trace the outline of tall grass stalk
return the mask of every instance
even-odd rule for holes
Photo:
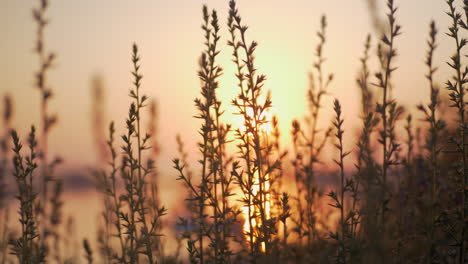
[[[353,240],[358,239],[358,227],[364,219],[365,231],[369,227],[371,211],[375,211],[370,204],[373,199],[369,199],[372,195],[372,189],[375,184],[373,175],[375,175],[375,162],[373,158],[373,154],[371,141],[371,137],[376,126],[379,120],[374,116],[373,111],[375,103],[374,93],[371,89],[370,84],[369,53],[371,46],[371,35],[368,35],[365,42],[363,55],[360,59],[361,65],[361,69],[356,81],[361,94],[362,130],[358,136],[357,149],[357,160],[355,166],[357,170],[353,177],[354,184],[351,189],[352,200],[352,207],[351,211],[353,216],[351,222],[351,236]]]
[[[117,157],[117,152],[114,146],[114,141],[115,129],[114,124],[112,121],[109,126],[109,139],[107,142],[111,155],[111,159],[109,162],[110,168],[111,166],[111,171],[107,174],[103,172],[104,181],[105,185],[104,192],[105,190],[105,195],[109,196],[110,203],[109,204],[110,208],[109,210],[113,212],[113,216],[108,216],[103,220],[112,223],[115,227],[114,233],[109,232],[112,236],[117,237],[119,242],[120,248],[120,252],[114,253],[111,246],[109,242],[101,244],[106,252],[106,258],[108,259],[112,257],[118,261],[126,262],[125,256],[128,254],[127,244],[124,236],[124,232],[121,220],[123,201],[119,198],[119,194],[117,192],[117,176],[118,172]]]
[[[91,248],[87,239],[84,239],[83,242],[83,246],[85,253],[85,255],[84,255],[86,259],[88,264],[92,264],[93,262],[93,253]]]
[[[202,157],[199,161],[201,165],[201,181],[199,185],[194,185],[189,170],[186,176],[184,172],[186,164],[183,151],[181,149],[182,160],[174,159],[175,168],[179,171],[179,180],[182,180],[189,191],[189,199],[198,202],[194,207],[198,208],[197,215],[192,215],[192,219],[196,221],[197,237],[194,241],[189,233],[187,236],[188,240],[188,250],[192,261],[198,259],[200,263],[230,263],[233,253],[230,249],[229,242],[233,238],[232,227],[236,221],[239,211],[231,206],[229,200],[232,195],[231,189],[235,177],[226,171],[229,161],[226,151],[227,136],[231,129],[229,125],[225,125],[220,121],[223,114],[222,103],[218,98],[217,91],[219,87],[218,79],[224,71],[216,62],[219,52],[220,28],[217,13],[214,9],[211,13],[205,5],[202,10],[203,14],[202,28],[205,39],[205,49],[200,56],[198,76],[201,82],[201,98],[194,99],[198,112],[197,118],[203,121],[199,133],[202,137],[199,147]],[[182,219],[183,225],[187,224],[187,219]],[[194,248],[196,242],[199,246]],[[205,240],[210,243],[205,245]]]
[[[372,146],[372,137],[378,126],[379,119],[371,112],[361,119],[363,124],[357,147],[358,149],[356,166],[357,170],[355,177],[355,184],[352,189],[353,203],[353,208],[354,216],[352,222],[352,228],[353,240],[357,240],[359,244],[357,254],[366,255],[371,252],[361,252],[362,249],[366,250],[375,246],[372,241],[377,241],[378,235],[377,236],[378,203],[374,197],[378,197],[378,191],[377,170],[377,165],[374,159],[374,152]],[[359,186],[361,186],[362,192],[359,191]]]
[[[389,167],[397,162],[392,159],[394,153],[393,146],[394,145],[391,139],[390,132],[391,128],[389,124],[390,122],[390,112],[392,107],[388,107],[395,103],[390,98],[390,82],[392,74],[396,69],[392,63],[397,54],[394,44],[395,37],[401,34],[401,26],[396,23],[396,13],[397,9],[394,5],[394,0],[388,0],[387,5],[389,12],[388,14],[389,32],[382,36],[381,40],[386,49],[382,52],[384,53],[381,58],[382,68],[376,75],[377,81],[376,86],[380,87],[383,90],[381,103],[377,105],[376,111],[381,114],[382,125],[379,142],[382,144],[381,191],[382,198],[381,205],[380,221],[382,234],[385,235],[386,229],[386,218],[385,214],[388,209],[387,205],[389,201],[387,197],[389,192],[387,185],[387,176]]]
[[[246,36],[247,26],[243,25],[234,0],[229,3],[228,27],[231,34],[231,39],[227,44],[233,48],[233,60],[237,69],[236,75],[238,82],[239,93],[232,103],[237,110],[236,114],[240,115],[244,121],[243,128],[239,128],[235,131],[238,142],[238,148],[239,158],[242,162],[243,170],[239,172],[240,167],[235,167],[233,172],[237,178],[237,182],[242,192],[242,201],[247,212],[248,230],[247,234],[250,252],[251,261],[256,262],[260,256],[271,258],[276,232],[275,224],[270,211],[271,184],[272,175],[280,166],[279,162],[269,162],[272,152],[271,144],[266,138],[267,136],[263,126],[270,121],[266,117],[272,106],[270,94],[264,95],[263,88],[267,76],[258,73],[255,64],[255,53],[258,43],[254,41],[248,42]]]
[[[3,127],[0,136],[0,207],[0,219],[4,222],[0,226],[0,263],[3,264],[7,261],[8,238],[11,232],[9,225],[9,213],[7,192],[9,171],[10,149],[10,135],[11,123],[13,115],[13,105],[11,96],[7,94],[3,97],[3,110],[1,114]]]
[[[437,36],[437,30],[435,21],[431,21],[430,25],[429,38],[427,42],[428,48],[425,62],[428,70],[426,77],[429,83],[430,101],[427,105],[418,105],[418,109],[424,114],[424,121],[428,123],[429,127],[426,138],[426,149],[429,154],[431,176],[430,199],[430,221],[427,233],[430,244],[430,248],[428,254],[428,263],[432,263],[436,255],[436,239],[435,235],[436,223],[436,219],[440,213],[438,200],[439,194],[439,176],[440,172],[439,159],[439,155],[441,150],[440,137],[440,132],[446,126],[444,121],[439,119],[437,111],[440,105],[439,88],[436,87],[434,79],[434,73],[438,70],[434,65],[434,53],[437,46],[436,38]]]
[[[161,258],[158,244],[160,235],[161,218],[166,212],[165,207],[154,207],[150,210],[149,206],[155,206],[146,195],[150,183],[148,178],[153,172],[154,167],[151,159],[147,160],[146,165],[143,161],[145,150],[149,149],[148,142],[152,135],[144,133],[141,127],[142,110],[146,105],[148,97],[141,94],[141,81],[143,77],[140,73],[140,57],[137,46],[135,43],[132,48],[132,63],[133,89],[129,91],[129,96],[132,100],[126,122],[126,134],[121,136],[123,143],[121,147],[122,151],[122,162],[120,167],[117,163],[117,151],[114,145],[114,138],[115,130],[113,121],[109,127],[109,139],[107,143],[111,154],[110,172],[102,171],[100,176],[102,187],[101,189],[107,197],[104,210],[104,222],[107,232],[99,242],[102,251],[106,261],[125,263],[139,263],[143,262],[156,263]],[[115,251],[113,247],[112,237],[116,237],[121,249]],[[119,183],[123,183],[123,190],[119,191]],[[121,180],[117,178],[120,174]]]
[[[39,69],[35,75],[35,86],[40,92],[40,112],[41,132],[39,136],[39,146],[40,150],[39,157],[41,162],[42,192],[40,203],[38,207],[40,214],[38,219],[41,229],[41,236],[42,242],[46,247],[50,246],[48,240],[50,234],[54,240],[54,245],[58,248],[60,237],[58,227],[61,223],[61,208],[62,202],[60,201],[62,180],[53,178],[54,167],[62,161],[57,157],[50,162],[48,152],[48,139],[50,130],[57,123],[57,115],[49,113],[48,105],[53,96],[53,92],[47,82],[48,73],[53,65],[56,55],[46,50],[44,33],[49,22],[46,15],[49,5],[49,0],[39,0],[39,6],[33,10],[32,15],[37,25],[35,49],[39,62]],[[50,197],[48,189],[50,182],[54,182],[54,194]],[[60,260],[59,250],[56,248],[54,258]]]
[[[246,31],[248,27],[238,27],[241,20],[237,13],[236,4],[234,1],[230,1],[230,9],[228,19],[228,27],[231,38],[227,44],[233,48],[232,59],[236,66],[236,75],[241,92],[240,96],[242,99],[246,98],[244,90],[244,83],[245,77],[243,71],[244,65],[242,65],[242,59],[240,53],[241,43],[237,38],[236,31],[240,29],[241,33]],[[253,215],[252,206],[253,195],[249,190],[253,190],[253,184],[252,169],[253,165],[250,158],[251,152],[251,145],[249,136],[241,139],[245,143],[242,145],[238,145],[239,148],[245,147],[245,152],[240,148],[241,153],[246,155],[245,164],[247,168],[248,178],[244,185],[246,190],[245,192],[244,203],[247,208],[247,218],[248,228],[249,232],[245,235],[248,237],[249,250],[251,258],[255,259],[258,250],[255,246],[254,239],[254,233],[253,231],[254,227],[251,216]],[[239,164],[237,162],[232,165],[234,173],[239,168]],[[242,105],[240,110],[247,114],[247,105]],[[241,175],[239,175],[240,183],[243,183]],[[246,122],[250,121],[250,117],[244,120]]]
[[[338,209],[340,218],[339,223],[339,231],[330,234],[331,238],[335,239],[339,245],[339,249],[337,257],[337,263],[348,263],[347,250],[347,245],[349,236],[348,229],[350,226],[350,218],[346,215],[345,204],[345,196],[352,186],[352,182],[346,179],[345,174],[344,158],[351,153],[344,150],[343,137],[344,133],[343,126],[344,121],[341,115],[342,114],[341,105],[339,101],[336,98],[334,102],[335,120],[332,122],[335,129],[335,137],[338,142],[334,144],[338,152],[338,159],[334,159],[334,163],[339,167],[339,187],[338,191],[332,191],[327,195],[333,199],[333,203],[329,205]]]
[[[450,141],[457,147],[455,151],[459,156],[459,161],[457,165],[457,173],[459,176],[459,182],[462,192],[462,200],[459,206],[460,224],[460,234],[457,239],[458,255],[459,263],[464,263],[467,256],[468,232],[468,172],[467,143],[466,139],[467,133],[467,125],[465,117],[465,111],[466,103],[464,98],[466,90],[465,84],[468,82],[468,68],[462,64],[463,49],[467,43],[467,39],[462,37],[459,31],[462,24],[461,14],[457,12],[454,4],[454,0],[446,0],[449,8],[448,14],[453,21],[449,28],[448,36],[452,38],[455,43],[456,48],[455,53],[450,59],[449,66],[454,70],[454,75],[452,79],[447,81],[446,86],[450,94],[451,107],[457,109],[458,121],[457,136]]]
[[[282,243],[283,251],[282,253],[286,260],[289,254],[288,249],[288,242],[287,244],[289,234],[288,233],[287,221],[291,216],[292,215],[291,211],[291,207],[289,203],[289,197],[288,193],[284,192],[283,193],[280,199],[281,205],[281,213],[279,217],[279,219],[282,223],[283,227],[283,239]]]
[[[313,241],[318,238],[318,233],[316,227],[318,221],[316,213],[317,206],[321,193],[316,183],[317,171],[316,166],[320,161],[320,156],[332,132],[332,127],[324,130],[318,128],[320,112],[323,107],[322,102],[323,98],[327,93],[328,88],[333,79],[333,74],[326,75],[323,71],[325,59],[323,52],[326,42],[326,33],[327,21],[325,16],[322,16],[320,22],[320,29],[317,33],[319,41],[315,49],[316,60],[313,65],[314,69],[309,75],[310,84],[307,93],[309,108],[309,115],[305,121],[305,129],[297,119],[293,121],[293,130],[292,130],[295,155],[294,163],[296,179],[297,197],[300,214],[297,222],[298,226],[294,229],[298,231],[300,237],[307,236],[307,248],[311,248]],[[304,215],[302,215],[301,202],[302,198],[306,202],[304,210]],[[302,233],[301,229],[305,229],[305,233]],[[303,196],[300,195],[304,192]]]
[[[149,159],[156,163],[160,153],[160,145],[158,141],[158,130],[159,114],[157,101],[153,99],[150,103],[148,108],[149,112],[149,118],[147,128],[148,133],[150,136],[148,143],[150,151],[149,155]],[[160,199],[160,191],[159,187],[160,181],[160,175],[156,165],[154,169],[150,175],[150,180],[148,181],[147,188],[145,192],[148,200],[148,207],[150,216],[156,216],[159,214],[158,210],[162,207],[162,203]],[[164,259],[164,248],[163,241],[160,236],[157,236],[153,238],[154,240],[153,245],[155,253],[163,257]],[[156,228],[156,233],[161,233],[163,229],[163,223],[161,220]]]
[[[361,97],[363,119],[370,113],[373,108],[375,104],[374,94],[371,89],[369,81],[370,75],[370,71],[368,63],[370,57],[369,53],[371,46],[371,35],[368,35],[365,42],[363,55],[360,59],[361,65],[361,69],[358,77],[356,81],[360,89]]]
[[[40,139],[41,151],[40,156],[41,160],[42,180],[42,200],[44,213],[46,211],[47,193],[47,187],[50,180],[48,158],[48,134],[51,128],[56,122],[56,116],[48,114],[48,105],[53,95],[52,90],[48,87],[47,80],[47,74],[51,68],[55,58],[55,53],[48,53],[45,49],[44,31],[48,23],[46,16],[46,12],[49,6],[49,2],[46,0],[40,0],[38,8],[33,9],[33,17],[37,24],[37,35],[35,51],[39,59],[39,69],[36,75],[36,86],[39,90],[41,94],[41,103],[40,107],[41,123],[41,132]]]
[[[111,263],[112,259],[112,252],[111,241],[113,221],[115,221],[113,217],[112,204],[111,197],[108,193],[109,185],[109,180],[105,172],[104,173],[105,166],[111,158],[110,153],[107,146],[105,122],[105,108],[106,108],[103,82],[102,78],[98,76],[94,76],[91,85],[91,94],[92,100],[91,109],[92,129],[96,154],[96,168],[91,171],[95,179],[97,190],[101,192],[103,204],[102,220],[99,224],[97,234],[97,242],[99,249],[98,251],[101,256],[103,262],[107,264]]]
[[[18,190],[18,194],[17,198],[20,202],[19,209],[19,221],[21,225],[21,236],[17,239],[10,241],[12,248],[12,254],[18,257],[18,262],[22,264],[37,263],[42,263],[46,261],[46,247],[41,243],[39,243],[40,237],[38,230],[36,207],[37,192],[33,187],[33,175],[37,165],[36,161],[37,157],[36,149],[37,145],[35,134],[35,128],[32,127],[28,139],[29,151],[29,155],[24,157],[22,153],[22,145],[17,133],[13,130],[11,134],[13,141],[13,150],[14,154],[13,161],[13,172]]]

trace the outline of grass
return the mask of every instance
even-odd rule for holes
[[[459,251],[458,256],[459,262],[463,263],[466,257],[466,243],[468,237],[467,233],[468,223],[467,219],[468,211],[467,200],[468,202],[468,190],[467,186],[468,180],[467,167],[466,134],[465,105],[464,97],[466,88],[463,86],[467,81],[468,72],[467,68],[463,69],[462,61],[461,60],[463,47],[467,45],[467,40],[459,35],[461,20],[461,14],[457,13],[454,4],[453,0],[447,1],[449,8],[448,14],[452,19],[452,23],[447,34],[454,40],[456,49],[455,53],[450,59],[449,65],[455,72],[453,79],[447,81],[446,86],[450,93],[450,99],[453,104],[449,106],[456,108],[458,113],[458,122],[457,135],[450,140],[456,147],[455,153],[458,152],[459,160],[457,165],[457,173],[459,177],[458,184],[461,184],[462,194],[462,200],[456,213],[461,223],[459,232],[460,236],[454,239]]]
[[[162,205],[160,175],[154,164],[159,154],[158,131],[165,129],[165,124],[158,124],[157,102],[144,95],[141,51],[135,43],[131,48],[132,87],[129,91],[128,113],[120,137],[116,136],[116,123],[110,122],[106,137],[103,87],[98,78],[94,81],[92,117],[95,143],[99,158],[92,171],[102,203],[96,238],[83,238],[80,257],[69,253],[73,220],[64,220],[62,195],[66,190],[60,177],[53,176],[60,159],[51,159],[48,150],[51,129],[58,123],[56,115],[50,114],[49,105],[53,94],[47,79],[56,56],[46,50],[44,32],[48,23],[46,14],[50,2],[42,0],[32,13],[37,29],[35,52],[39,60],[39,69],[35,75],[35,86],[40,92],[40,123],[38,132],[33,125],[27,140],[28,150],[24,149],[18,134],[12,127],[13,98],[4,96],[0,144],[0,264],[11,263],[306,263],[468,263],[468,198],[466,94],[468,79],[465,52],[468,15],[468,2],[464,1],[465,18],[453,0],[447,0],[450,25],[447,35],[451,38],[454,52],[447,62],[452,72],[451,76],[444,76],[447,94],[440,89],[435,77],[437,70],[434,59],[438,41],[438,31],[435,20],[430,23],[425,60],[428,102],[416,106],[418,112],[403,108],[392,96],[395,76],[398,38],[402,33],[398,20],[397,5],[393,0],[387,0],[387,21],[375,21],[383,34],[375,38],[367,36],[356,79],[360,98],[359,131],[351,132],[354,146],[348,149],[344,135],[344,124],[354,120],[342,108],[339,99],[334,101],[333,107],[326,105],[326,99],[334,88],[333,74],[326,72],[327,17],[321,16],[307,98],[308,112],[291,123],[291,142],[281,146],[278,118],[270,116],[274,101],[273,96],[266,88],[268,82],[256,63],[258,42],[254,41],[235,1],[229,0],[226,29],[222,24],[218,12],[203,5],[201,27],[205,42],[198,63],[199,94],[194,103],[200,125],[198,131],[186,131],[176,138],[179,156],[173,159],[174,172],[185,191],[185,208],[176,226],[163,224],[167,209]],[[235,72],[235,83],[225,84],[219,81],[224,72],[218,55],[223,52],[230,52]],[[198,164],[190,164],[182,138],[198,135]],[[231,103],[242,122],[239,128],[224,122],[226,103]],[[10,213],[7,189],[13,181],[16,188],[15,195],[18,202],[17,214]],[[237,95],[229,102],[224,102],[219,95],[224,86],[236,87]],[[173,232],[178,245],[173,254],[167,252],[166,238]],[[323,111],[333,109],[336,117],[327,125],[322,127]],[[442,111],[449,106],[457,119],[454,126]],[[336,184],[326,187],[320,179],[336,179]],[[370,62],[374,57],[380,63],[376,68]],[[325,152],[330,152],[334,159],[328,159]]]
[[[7,179],[8,171],[8,165],[10,157],[10,140],[9,131],[11,127],[11,122],[13,114],[12,103],[12,98],[8,95],[4,95],[4,107],[3,111],[2,120],[4,131],[2,131],[2,137],[0,147],[1,145],[2,158],[0,162],[0,216],[4,224],[0,228],[0,251],[2,255],[0,263],[5,263],[6,261],[8,246],[8,237],[10,233],[8,223],[9,225],[9,217],[10,213],[7,207],[7,200],[6,189],[8,185]]]
[[[309,73],[310,84],[307,96],[310,114],[304,121],[302,125],[299,120],[294,120],[292,124],[292,130],[295,155],[295,161],[294,161],[296,185],[297,190],[295,199],[297,203],[299,214],[295,221],[296,226],[294,229],[298,234],[301,244],[303,237],[305,237],[307,247],[312,247],[314,240],[321,239],[317,229],[318,221],[316,214],[318,201],[323,194],[316,182],[317,172],[316,165],[321,162],[321,155],[332,133],[332,127],[322,129],[318,128],[319,119],[322,107],[323,98],[327,93],[328,88],[333,79],[333,74],[324,75],[322,68],[325,61],[323,52],[326,41],[326,16],[321,16],[321,27],[317,34],[319,42],[315,49],[316,60],[313,65],[315,72]]]
[[[430,223],[426,226],[428,227],[427,234],[431,245],[429,249],[428,257],[431,261],[435,256],[435,249],[436,243],[435,239],[436,219],[436,215],[440,214],[440,207],[437,202],[437,198],[439,195],[439,190],[438,185],[440,172],[439,157],[441,151],[440,136],[441,131],[446,127],[445,122],[438,117],[438,106],[440,103],[439,90],[434,83],[434,74],[437,69],[433,64],[433,57],[437,45],[436,41],[437,31],[436,25],[433,20],[430,24],[430,30],[428,44],[428,49],[426,59],[426,63],[428,70],[426,77],[429,83],[430,101],[427,105],[418,105],[418,109],[424,113],[424,120],[429,123],[429,128],[427,132],[426,146],[425,147],[429,153],[430,166],[431,170],[430,190]]]

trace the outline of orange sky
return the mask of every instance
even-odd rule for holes
[[[155,0],[132,2],[125,0],[52,0],[48,15],[52,21],[46,32],[47,47],[59,55],[54,69],[50,73],[50,84],[56,95],[49,109],[58,113],[60,122],[51,135],[51,152],[60,154],[69,166],[91,165],[95,158],[91,133],[90,110],[90,83],[93,75],[100,74],[104,79],[109,120],[115,120],[118,127],[122,127],[129,100],[127,96],[131,83],[130,47],[133,42],[139,43],[142,58],[143,91],[160,102],[160,138],[162,142],[161,170],[172,173],[170,160],[176,155],[175,134],[180,133],[194,152],[197,123],[192,117],[195,110],[193,99],[198,95],[197,61],[203,46],[203,36],[200,28],[202,3],[218,10],[222,28],[222,44],[226,43],[227,1],[212,0],[208,1],[184,0],[171,1]],[[314,48],[318,41],[315,34],[322,13],[328,16],[328,42],[324,52],[327,59],[326,70],[335,73],[335,79],[330,89],[331,96],[325,101],[325,112],[332,112],[332,96],[337,96],[342,102],[347,129],[357,127],[358,95],[355,81],[364,40],[368,32],[373,32],[364,0],[347,1],[343,0],[320,1],[296,0],[287,2],[278,0],[239,0],[238,6],[245,23],[249,25],[248,38],[260,42],[257,54],[258,71],[267,75],[266,88],[272,91],[275,114],[279,116],[282,132],[288,141],[291,119],[302,116],[306,108],[305,93],[307,86],[307,72],[312,68]],[[0,4],[0,31],[4,35],[0,44],[0,94],[7,92],[13,95],[16,108],[15,125],[23,135],[32,122],[37,124],[38,116],[39,92],[33,88],[33,74],[38,67],[36,58],[32,52],[35,26],[31,17],[31,9],[37,1],[2,0]],[[403,27],[403,35],[396,40],[400,55],[397,59],[398,71],[394,74],[396,99],[409,107],[428,100],[427,83],[423,76],[426,70],[423,63],[425,54],[428,25],[431,18],[436,19],[441,33],[446,31],[449,20],[445,14],[446,4],[441,0],[400,0],[395,3],[400,7],[397,16]],[[225,44],[218,61],[225,69],[220,91],[227,104],[237,92],[233,75],[233,66],[230,61],[231,51]],[[440,44],[435,61],[441,68],[436,77],[446,76],[447,68],[445,62],[453,50],[446,34],[439,34]],[[331,116],[324,116],[322,125],[327,125]]]

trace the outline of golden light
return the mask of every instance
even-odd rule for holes
[[[250,237],[248,234],[251,232],[249,220],[250,219],[253,230],[259,230],[263,224],[261,218],[257,219],[254,217],[249,216],[249,210],[251,213],[251,215],[260,215],[261,208],[252,204],[252,201],[250,201],[250,211],[248,206],[242,207],[243,215],[245,220],[243,228],[244,233],[247,241],[250,242],[256,242],[256,237],[252,235],[253,241],[250,241]],[[268,175],[266,175],[266,181],[264,185],[265,199],[264,210],[265,208],[265,218],[266,220],[270,219],[271,215],[270,211],[271,205],[270,200],[271,198],[269,193],[270,185]],[[254,196],[258,195],[260,188],[260,184],[258,174],[258,170],[254,174],[252,194]],[[262,252],[265,252],[265,242],[261,242],[261,248]]]
[[[252,205],[253,201],[249,201],[250,206],[246,206],[242,207],[243,216],[245,220],[243,228],[246,240],[254,243],[257,239],[255,235],[252,236],[253,241],[250,241],[250,236],[248,235],[251,231],[255,231],[259,230],[263,223],[261,218],[251,216],[260,215],[261,208],[257,205]],[[270,111],[263,111],[259,118],[256,120],[261,120],[261,124],[259,124],[258,129],[262,137],[266,138],[274,131],[272,119],[274,118]],[[271,208],[269,189],[270,191],[270,182],[267,174],[264,177],[266,181],[263,184],[262,188],[265,194],[263,207],[265,212],[265,219],[271,219],[270,207]],[[258,195],[260,188],[260,181],[258,175],[258,170],[255,171],[253,176],[252,195],[254,196]],[[244,133],[247,129],[247,123],[244,115],[238,115],[236,122],[237,127]],[[256,126],[256,121],[254,116],[254,112],[252,108],[247,108],[246,110],[247,116],[254,127]],[[261,242],[261,248],[262,252],[265,252],[265,242]],[[253,132],[248,132],[251,137]],[[254,230],[249,230],[251,225]]]
[[[268,111],[263,111],[259,118],[262,122],[259,126],[259,131],[267,135],[272,133],[273,131],[272,118],[272,114]],[[237,125],[242,132],[244,132],[247,130],[246,125],[246,121],[244,115],[238,115],[236,122]],[[254,113],[252,108],[248,107],[246,110],[247,115],[252,123],[253,127],[254,126],[256,125],[256,121],[254,117]],[[249,134],[251,134],[250,131]]]

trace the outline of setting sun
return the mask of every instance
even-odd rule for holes
[[[265,211],[265,218],[269,221],[271,216],[270,214],[271,200],[269,179],[266,176],[266,180],[262,187],[263,192],[265,192],[265,199],[264,203],[260,206],[255,204],[254,199],[250,202],[251,206],[243,206],[242,208],[243,216],[244,220],[243,229],[245,235],[245,239],[250,242],[255,243],[257,239],[257,236],[252,236],[252,242],[249,235],[251,232],[255,233],[262,232],[259,230],[262,226],[262,220],[252,216],[260,214],[262,209]],[[252,193],[253,197],[260,195],[260,184],[258,176],[258,172],[253,179],[253,186]],[[261,250],[265,253],[265,242],[261,242]],[[252,230],[250,229],[252,225]]]
[[[273,131],[272,116],[270,112],[268,111],[263,111],[261,115],[259,116],[258,120],[262,121],[260,122],[259,123],[258,128],[261,132],[270,135]],[[248,124],[244,116],[245,115],[236,115],[237,117],[236,126],[244,133],[247,129]],[[246,110],[248,118],[252,124],[253,127],[257,127],[256,122],[254,117],[254,113],[252,108],[247,108]]]

